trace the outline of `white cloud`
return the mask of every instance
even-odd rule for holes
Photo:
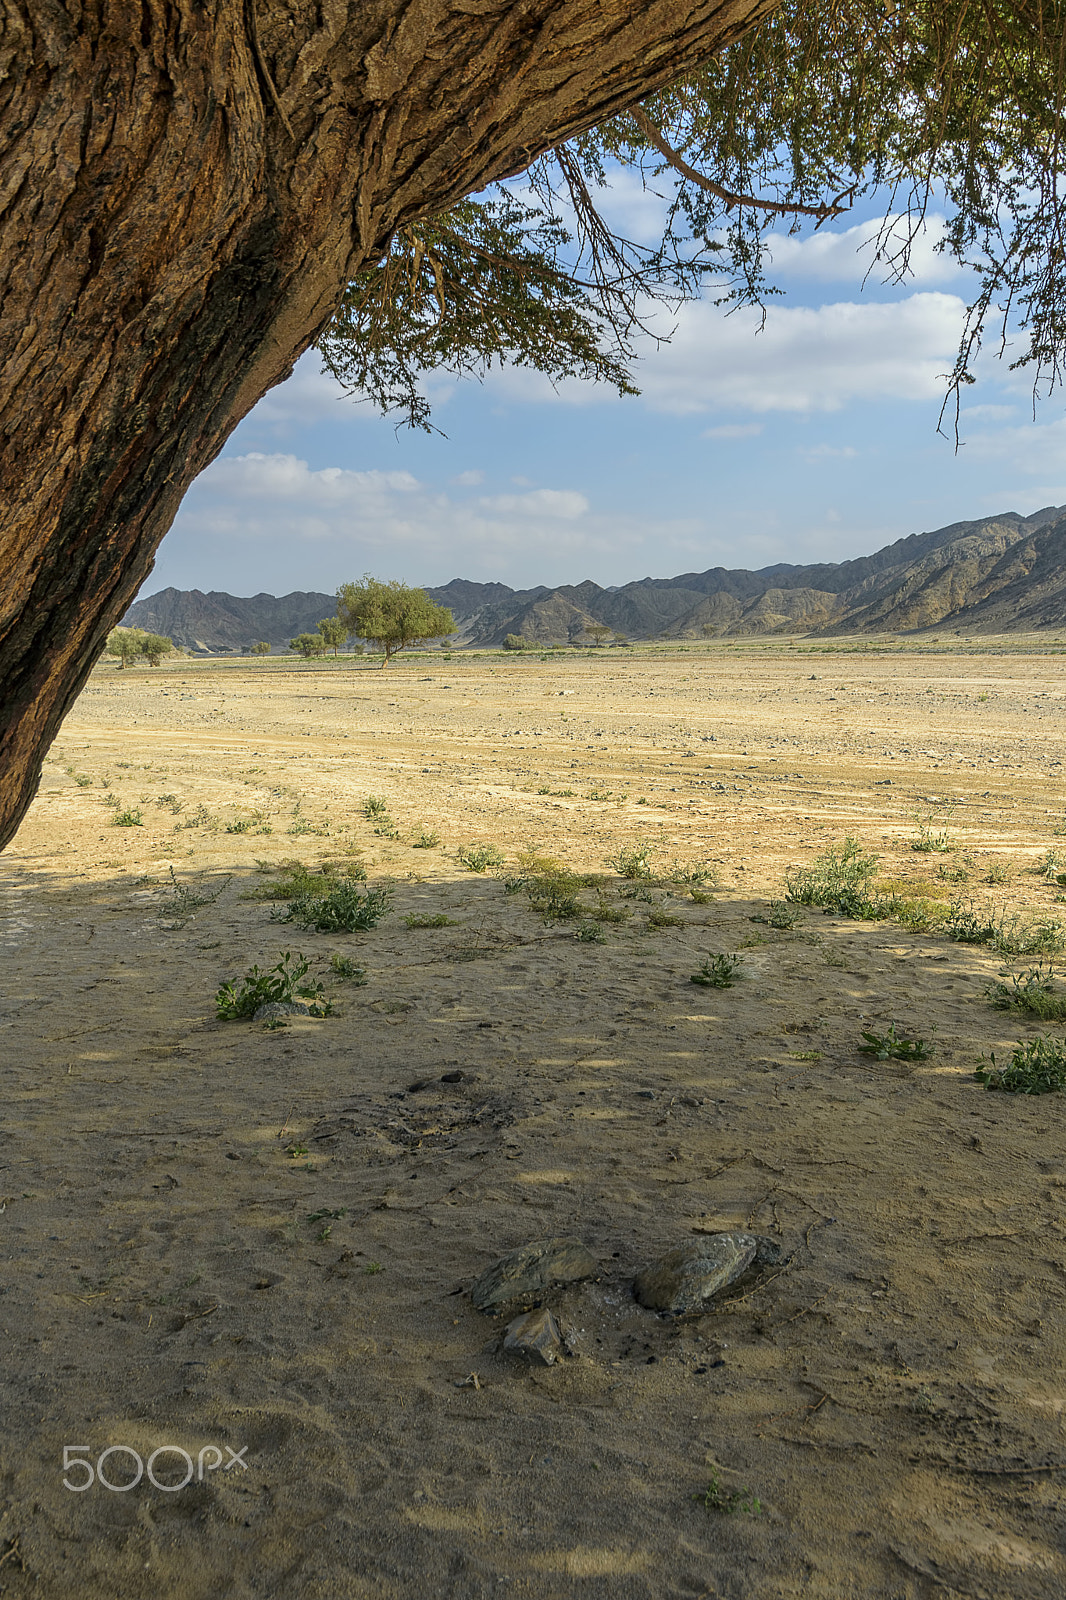
[[[753,316],[740,312],[730,318],[703,301],[682,308],[673,341],[640,367],[637,378],[649,407],[679,415],[712,409],[802,413],[834,411],[855,400],[936,400],[944,390],[943,378],[959,335],[964,308],[957,296],[925,292],[891,303],[836,303],[815,308],[770,306],[761,332]]]
[[[892,281],[891,265],[885,259],[875,263],[876,247],[881,227],[880,221],[867,221],[838,231],[824,227],[806,236],[769,235],[770,279],[784,278],[822,282],[848,282],[858,285],[869,271],[871,285]],[[955,280],[966,272],[953,257],[937,249],[947,230],[944,217],[930,214],[910,246],[909,271],[904,283],[941,283]],[[885,239],[889,256],[900,249],[906,241],[906,220],[899,217],[891,219]]]
[[[453,485],[461,487],[474,487],[483,483],[486,474],[481,470],[467,470],[451,478],[450,481]]]
[[[964,427],[966,416],[964,412],[960,432],[963,452],[983,461],[1007,461],[1014,470],[1027,474],[1042,475],[1058,472],[1063,475],[1055,486],[1054,480],[1042,490],[1035,490],[1030,484],[1023,492],[1027,503],[1036,492],[1048,495],[1047,503],[1058,504],[1066,494],[1066,417],[1047,423],[1032,423],[967,434]]]
[[[763,430],[763,423],[746,423],[744,424],[724,424],[703,430],[701,437],[711,439],[732,440],[755,437],[761,434]]]
[[[589,503],[585,496],[579,492],[538,489],[522,495],[505,495],[481,498],[479,504],[484,510],[512,515],[548,517],[554,519],[573,519],[583,515],[589,510]]]

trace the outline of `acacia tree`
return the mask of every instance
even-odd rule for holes
[[[317,629],[323,640],[326,647],[331,648],[336,658],[339,647],[345,642],[349,635],[349,630],[342,618],[334,617],[320,620],[317,625]]]
[[[43,753],[114,626],[141,585],[188,484],[219,452],[236,423],[319,337],[332,368],[377,401],[426,421],[416,376],[427,364],[474,371],[510,355],[555,374],[597,375],[629,388],[627,339],[648,288],[691,293],[712,269],[728,280],[727,294],[759,298],[765,223],[837,217],[870,184],[882,184],[918,221],[931,194],[945,192],[954,210],[948,247],[984,273],[956,378],[965,383],[987,317],[999,304],[1029,332],[1031,360],[1054,376],[1066,334],[1066,259],[1059,208],[1064,5],[1057,0],[482,0],[157,0],[97,6],[78,0],[6,0],[0,12],[0,821],[0,847],[9,839],[36,789]],[[669,229],[651,252],[612,237],[595,212],[588,185],[616,160],[679,180]],[[465,197],[527,171],[540,206],[504,194],[479,206]],[[569,260],[556,197],[563,191],[575,209],[584,268]],[[906,246],[883,239],[885,257],[905,268]]]
[[[344,584],[338,590],[338,615],[346,629],[346,633],[377,644],[383,653],[382,668],[388,667],[392,655],[414,643],[447,635],[454,630],[454,620],[450,610],[434,603],[424,590],[395,581],[384,582],[365,575],[359,582]]]

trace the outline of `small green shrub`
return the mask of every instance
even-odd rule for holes
[[[658,907],[648,914],[647,921],[648,927],[654,929],[662,929],[670,927],[679,927],[684,926],[684,919],[671,914]]]
[[[1027,1094],[1041,1094],[1059,1091],[1066,1087],[1066,1040],[1055,1040],[1051,1035],[1042,1035],[1030,1041],[1018,1043],[1007,1066],[997,1067],[995,1055],[990,1055],[990,1066],[981,1066],[975,1070],[974,1077],[988,1089]]]
[[[413,841],[413,848],[419,848],[426,849],[435,847],[440,844],[440,835],[432,830],[422,828],[417,836]]]
[[[456,855],[459,862],[473,872],[484,873],[489,867],[503,866],[504,856],[494,844],[479,843],[460,847]]]
[[[183,831],[202,827],[209,828],[217,827],[218,819],[208,812],[205,806],[201,803],[194,812],[175,825],[174,831]]]
[[[156,908],[158,916],[170,919],[186,919],[192,911],[215,902],[232,879],[229,874],[213,889],[198,888],[186,883],[178,883],[173,867],[169,867],[172,891]]]
[[[759,914],[751,915],[750,920],[754,923],[763,924],[779,930],[791,930],[801,924],[802,916],[798,909],[784,900],[772,899],[769,903],[766,915]]]
[[[91,786],[93,781],[90,775],[78,774],[74,774],[74,780],[77,785],[82,788]]]
[[[633,845],[621,847],[614,855],[607,858],[605,864],[613,868],[620,877],[629,881],[648,880],[652,878],[651,853],[651,846],[646,843],[638,843]]]
[[[692,1498],[703,1505],[705,1509],[727,1515],[734,1515],[740,1513],[757,1516],[762,1512],[761,1502],[746,1488],[739,1491],[730,1491],[723,1487],[717,1475],[712,1475],[705,1490],[696,1492]]]
[[[1055,989],[1053,968],[1049,964],[1047,968],[1037,965],[1021,973],[1001,973],[1000,978],[1007,978],[1008,982],[996,981],[987,988],[986,995],[994,1007],[1016,1014],[1033,1016],[1046,1021],[1058,1020],[1066,1017],[1066,993]]]
[[[346,861],[342,872],[333,863],[324,863],[315,871],[295,859],[290,859],[273,866],[268,863],[259,863],[262,871],[279,874],[276,881],[252,890],[247,898],[265,900],[297,899],[325,895],[340,881],[365,881],[367,877],[366,867],[357,860]]]
[[[740,974],[741,957],[737,954],[718,953],[706,958],[697,972],[691,975],[690,982],[697,985],[719,988],[731,988]]]
[[[299,997],[310,1001],[312,1015],[326,1015],[326,1003],[318,1000],[322,985],[300,983],[309,970],[309,962],[299,953],[294,956],[286,951],[273,969],[263,972],[255,964],[246,972],[239,985],[235,980],[221,985],[216,995],[216,1011],[220,1020],[234,1020],[251,1017],[260,1006],[272,1003],[292,1003]]]
[[[365,986],[368,981],[366,969],[340,953],[332,953],[329,959],[330,969],[337,978],[343,981],[351,982],[357,986]]]
[[[363,812],[365,817],[370,820],[377,818],[386,818],[389,814],[388,802],[385,797],[377,795],[368,795],[363,803]]]
[[[252,819],[240,818],[232,821],[226,824],[225,829],[226,833],[231,834],[246,834],[252,832],[255,827],[255,823]]]
[[[578,899],[579,883],[567,874],[562,876],[537,878],[528,880],[526,887],[532,909],[544,917],[546,921],[568,920],[581,915],[583,910]]]
[[[718,882],[718,868],[714,863],[706,860],[698,860],[690,863],[674,862],[665,875],[665,880],[671,884],[690,889],[694,888],[699,889],[705,886],[715,887]]]
[[[157,797],[155,803],[160,809],[165,808],[170,810],[172,814],[177,815],[183,810],[183,804],[175,794],[162,794]]]
[[[1033,870],[1046,881],[1050,883],[1057,882],[1064,866],[1066,866],[1066,856],[1061,850],[1047,849]]]
[[[404,921],[407,928],[412,930],[421,929],[435,929],[458,925],[454,920],[449,918],[445,913],[431,915],[422,915],[414,914],[405,916]]]
[[[399,827],[390,819],[383,819],[374,829],[375,835],[394,841],[398,841],[401,837]]]
[[[321,895],[300,895],[282,909],[275,908],[271,914],[273,920],[286,923],[294,922],[303,927],[321,932],[343,932],[366,931],[376,926],[391,908],[391,894],[384,888],[360,892],[354,881],[348,878],[336,881]]]
[[[862,1029],[862,1037],[866,1042],[857,1047],[860,1053],[868,1054],[879,1060],[919,1061],[927,1059],[932,1053],[932,1045],[923,1040],[897,1034],[895,1023],[891,1023],[887,1034],[878,1034]]]
[[[329,832],[329,822],[314,823],[303,817],[296,816],[286,831],[290,836],[299,837],[312,835],[317,836],[327,836]]]
[[[574,937],[579,941],[585,943],[605,944],[608,940],[601,926],[594,922],[584,924],[575,931]]]
[[[126,827],[143,826],[143,814],[139,808],[130,808],[116,811],[112,819],[112,825],[120,827]]]
[[[787,899],[797,904],[817,906],[843,916],[855,918],[875,918],[880,914],[878,902],[871,892],[871,884],[878,862],[878,857],[863,850],[858,840],[848,836],[840,847],[830,847],[815,859],[810,868],[790,868],[786,874]]]
[[[625,922],[631,914],[628,908],[612,906],[602,901],[591,913],[592,918],[598,923],[613,924],[620,924]]]

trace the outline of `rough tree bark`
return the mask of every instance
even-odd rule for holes
[[[185,490],[260,396],[286,376],[329,319],[349,276],[384,250],[393,229],[525,166],[531,157],[665,84],[774,10],[774,0],[0,0],[0,818],[0,848],[10,840],[35,792],[45,751],[107,639],[148,572]]]

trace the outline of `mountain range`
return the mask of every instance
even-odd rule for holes
[[[666,579],[647,578],[607,589],[592,582],[515,591],[506,585],[457,579],[426,592],[453,611],[457,630],[453,645],[498,646],[512,633],[538,645],[589,642],[591,629],[607,628],[630,639],[732,638],[770,633],[833,635],[903,633],[945,627],[978,634],[1066,627],[1066,507],[1047,507],[1028,516],[1010,512],[904,538],[866,557],[843,562],[806,565],[777,564],[755,571],[719,567]],[[198,652],[241,651],[260,639],[284,650],[290,638],[335,613],[335,596],[315,591],[237,598],[225,593],[166,589],[133,604],[123,623],[170,636],[177,645]]]

